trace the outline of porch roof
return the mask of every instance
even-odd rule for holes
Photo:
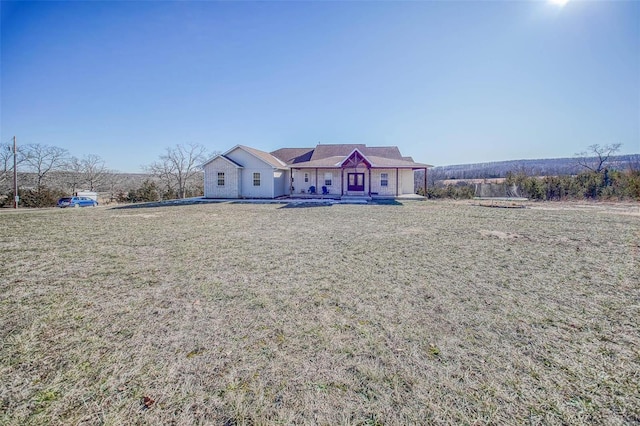
[[[402,159],[388,158],[368,155],[366,158],[371,162],[371,168],[393,168],[416,169],[420,169],[432,167],[431,165],[409,161]],[[334,168],[338,169],[342,168],[341,164],[347,159],[343,156],[333,156],[325,158],[297,163],[289,165],[292,168]]]

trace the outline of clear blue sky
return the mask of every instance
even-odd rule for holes
[[[418,161],[441,165],[527,158],[570,157],[592,144],[623,143],[623,153],[640,153],[640,1],[571,1],[562,8],[544,1],[306,2],[1,2],[1,142],[17,135],[19,143],[39,143],[64,147],[74,155],[98,154],[110,168],[132,172],[157,159],[166,147],[191,141],[222,152],[240,143],[268,151],[283,147],[311,147],[318,143],[365,143],[369,145],[395,145]]]

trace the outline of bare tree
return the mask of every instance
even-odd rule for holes
[[[123,187],[123,183],[125,179],[123,175],[114,170],[107,170],[104,175],[104,185],[108,188],[109,194],[109,201],[112,202],[116,200],[118,193],[124,191]]]
[[[83,180],[89,187],[92,192],[108,172],[108,170],[105,165],[105,161],[97,155],[89,154],[81,159],[81,169]]]
[[[14,166],[13,151],[13,142],[7,142],[0,144],[0,191],[8,190],[12,190],[13,186],[9,183],[13,181],[13,170]],[[26,156],[22,149],[18,147],[16,159],[16,165],[20,165],[25,160]]]
[[[442,169],[438,169],[434,170],[433,169],[429,169],[427,173],[428,185],[428,187],[432,187],[436,185],[439,181],[446,179],[446,175]]]
[[[206,149],[202,145],[196,144],[189,144],[185,145],[179,144],[174,147],[166,149],[166,154],[160,156],[160,161],[155,162],[144,168],[159,178],[166,186],[170,191],[175,189],[179,198],[185,198],[187,186],[194,178],[200,174],[199,167],[206,159]]]
[[[607,162],[611,156],[616,154],[623,144],[617,143],[615,144],[609,144],[602,146],[595,144],[589,146],[587,151],[575,154],[578,156],[578,165],[582,167],[597,173],[601,173],[606,167]]]
[[[144,167],[146,171],[154,176],[161,182],[164,187],[164,194],[177,194],[176,185],[174,177],[175,173],[176,173],[174,165],[169,161],[165,160],[161,157],[162,161],[158,161]]]
[[[82,166],[81,162],[77,157],[73,156],[67,162],[65,166],[65,171],[64,175],[65,181],[64,183],[71,189],[71,193],[75,194],[81,182],[82,176]]]
[[[79,189],[81,185],[86,185],[86,189],[94,191],[109,172],[105,165],[104,159],[94,154],[90,154],[80,159],[74,156],[69,158],[64,165],[64,182],[74,193]]]
[[[12,143],[7,142],[0,145],[0,190],[5,191],[3,190],[8,189],[8,185],[13,169],[13,147]]]
[[[629,157],[629,160],[627,165],[626,168],[628,171],[640,171],[640,154],[634,154]]]
[[[68,154],[67,150],[59,147],[39,144],[32,144],[23,146],[22,151],[24,161],[27,165],[30,171],[36,174],[36,189],[40,190],[44,183],[47,175],[51,172],[58,171],[62,169],[66,163]]]

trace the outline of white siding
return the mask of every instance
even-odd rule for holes
[[[331,173],[332,177],[332,185],[326,187],[331,195],[341,195],[341,169],[334,169],[312,168],[310,169],[296,169],[292,170],[294,181],[291,185],[294,187],[293,194],[308,193],[311,186],[316,186],[316,194],[322,194],[322,187],[325,186],[325,173]],[[305,173],[308,173],[308,182],[303,181]]]
[[[238,198],[240,192],[239,183],[239,168],[223,158],[218,157],[204,167],[205,180],[204,185],[204,196],[207,198]],[[225,173],[225,186],[218,186],[218,175],[219,171]]]
[[[371,185],[372,193],[376,193],[381,196],[396,196],[396,169],[372,169],[372,180]],[[387,182],[387,186],[381,186],[381,175],[385,172],[388,176]]]
[[[274,188],[273,167],[255,156],[247,152],[239,147],[225,155],[237,163],[243,166],[240,176],[240,197],[253,198],[274,198]],[[260,173],[260,186],[254,186],[253,173]]]
[[[316,186],[316,192],[321,192],[321,188],[323,185],[324,175],[319,173],[318,176],[317,186],[316,183],[316,169],[294,169],[292,171],[294,180],[292,186],[294,187],[293,194],[308,193],[311,186]],[[305,173],[309,174],[308,175],[308,182],[305,182]]]
[[[397,188],[398,195],[414,194],[414,175],[413,170],[407,169],[399,169],[398,171],[395,168],[391,169],[372,169],[372,192],[382,196],[395,196]],[[385,188],[381,184],[381,175],[386,172],[388,176],[388,184]],[[397,180],[397,187],[396,184],[396,178]]]
[[[342,186],[341,185],[341,169],[325,169],[319,168],[317,174],[318,172],[318,186],[316,190],[318,194],[322,194],[322,187],[325,186],[325,173],[331,173],[332,177],[332,185],[327,187],[329,194],[334,195],[340,195]]]
[[[351,168],[345,168],[343,173],[341,169],[317,169],[317,182],[316,179],[316,169],[296,169],[292,170],[294,181],[292,184],[294,188],[292,194],[309,193],[310,186],[316,186],[317,193],[321,194],[325,178],[325,173],[332,172],[332,186],[328,187],[330,194],[339,195],[344,187],[344,195],[362,195],[363,191],[355,192],[350,192],[347,190],[348,184],[348,173],[363,173],[365,180],[364,194],[367,195],[371,186],[371,192],[383,196],[395,196],[397,188],[399,194],[414,194],[414,174],[412,170],[408,169],[399,169],[396,175],[396,168],[384,169],[371,169],[371,180],[369,177],[369,171],[365,166],[361,166],[357,169]],[[387,173],[388,177],[388,182],[386,187],[381,186],[381,177],[382,173]],[[304,182],[304,176],[307,172],[309,176],[309,182]],[[396,180],[398,184],[396,188]]]
[[[400,169],[400,174],[401,178],[400,193],[403,194],[415,194],[415,187],[414,174],[413,170]]]
[[[274,192],[273,197],[276,197],[289,194],[288,185],[289,179],[288,172],[284,170],[276,170],[273,172]]]

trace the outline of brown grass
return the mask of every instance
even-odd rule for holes
[[[280,205],[218,204],[129,210],[89,209],[4,212],[0,215],[0,341],[0,423],[5,424],[426,424],[627,424],[640,422],[640,224],[633,205],[628,209],[570,208],[487,209],[467,203],[409,202],[403,205],[284,208]]]

